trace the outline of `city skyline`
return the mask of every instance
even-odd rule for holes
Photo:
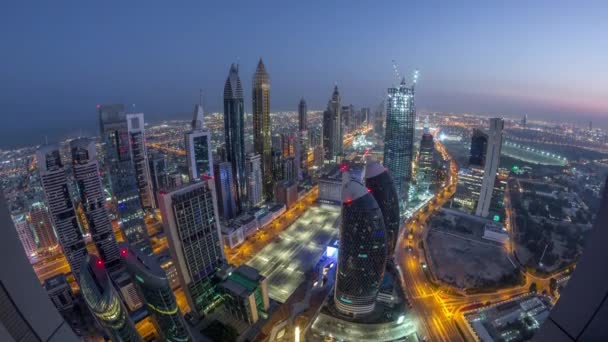
[[[128,102],[144,113],[150,121],[187,118],[192,104],[197,102],[201,88],[209,112],[222,112],[221,83],[232,60],[240,63],[244,85],[248,88],[260,56],[273,73],[273,101],[271,111],[296,109],[297,100],[304,95],[310,109],[323,109],[330,86],[337,82],[345,99],[357,106],[374,106],[382,100],[385,88],[396,82],[390,60],[395,59],[402,72],[419,67],[425,81],[419,85],[418,109],[448,112],[471,112],[510,116],[529,115],[530,119],[560,119],[568,122],[594,120],[606,127],[608,78],[596,51],[607,50],[600,33],[607,25],[600,15],[606,10],[602,3],[585,7],[569,4],[553,7],[547,3],[528,6],[521,12],[518,7],[472,2],[468,6],[444,5],[445,9],[435,14],[433,6],[399,4],[387,13],[384,5],[365,9],[349,4],[323,5],[319,8],[300,4],[298,10],[286,9],[284,5],[270,6],[275,21],[262,24],[254,34],[268,35],[263,44],[252,44],[241,31],[252,20],[242,12],[235,15],[243,21],[225,32],[211,29],[230,8],[219,4],[199,11],[178,8],[136,7],[124,6],[118,15],[108,7],[71,8],[67,13],[53,6],[30,7],[21,5],[6,9],[0,25],[6,26],[0,36],[12,53],[4,54],[0,100],[3,105],[3,116],[14,122],[24,115],[34,119],[31,137],[16,135],[10,124],[3,128],[1,146],[13,146],[45,142],[46,129],[50,124],[59,130],[48,138],[52,141],[69,134],[95,132],[94,104]],[[94,51],[115,48],[122,50],[121,57],[110,62]],[[396,17],[405,11],[416,13],[411,24],[395,25]],[[328,60],[322,52],[330,46],[349,53]],[[167,28],[156,27],[157,20],[167,14],[175,25]],[[321,25],[317,28],[295,19],[302,12]],[[356,25],[345,20],[351,17],[365,18],[369,25]],[[245,89],[245,112],[251,112],[250,89]],[[66,53],[37,54],[39,48]],[[104,30],[96,30],[98,18],[103,18]],[[410,49],[416,49],[416,57],[404,58]],[[407,43],[395,45],[403,36],[408,36]],[[149,41],[143,32],[160,37]],[[261,10],[242,4],[244,8],[257,12]],[[279,44],[287,39],[299,44]],[[18,44],[21,39],[34,44]],[[327,25],[338,20],[342,25]],[[565,49],[563,41],[572,42]]]

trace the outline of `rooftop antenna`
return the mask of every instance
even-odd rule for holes
[[[199,105],[203,106],[202,105],[202,98],[203,94],[202,89],[203,88],[199,89]]]

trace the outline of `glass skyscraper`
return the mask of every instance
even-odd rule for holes
[[[100,130],[105,152],[105,164],[107,168],[118,216],[119,225],[125,239],[132,245],[147,253],[152,253],[144,220],[144,213],[142,206],[134,164],[131,155],[132,144],[127,123],[127,116],[123,105],[99,105],[98,110],[100,118]]]
[[[235,200],[237,207],[237,211],[239,214],[243,207],[243,202],[246,198],[245,151],[244,112],[244,102],[242,85],[238,73],[238,66],[232,64],[225,84],[224,93],[224,128],[226,156],[227,161],[231,163],[236,187],[236,196]]]
[[[96,156],[96,149],[94,141],[86,138],[71,140],[70,147],[72,158],[72,167],[80,198],[80,202],[84,211],[90,232],[93,240],[102,259],[107,267],[112,268],[119,265],[120,261],[117,244],[108,213],[105,204],[105,197],[103,191],[98,162]]]
[[[337,309],[344,314],[355,317],[369,313],[374,309],[377,294],[383,278],[387,260],[387,239],[383,216],[380,207],[374,198],[361,183],[352,179],[347,171],[343,176],[342,199],[342,218],[340,230],[340,251],[338,255],[338,262],[334,298],[334,303]]]
[[[186,324],[177,304],[173,291],[168,280],[165,272],[153,257],[146,255],[135,249],[130,248],[125,244],[120,244],[120,254],[125,261],[128,270],[138,290],[143,297],[147,308],[151,315],[155,326],[160,335],[162,340],[178,342],[179,341],[193,341]]]
[[[388,89],[386,124],[384,143],[384,165],[387,167],[393,179],[402,208],[407,200],[407,187],[412,175],[412,163],[414,151],[415,112],[414,99],[414,86],[407,87],[403,78],[399,87],[393,87]]]
[[[373,160],[367,160],[364,172],[365,185],[376,201],[381,210],[384,221],[387,234],[387,248],[389,259],[393,255],[398,238],[400,227],[399,202],[394,183],[391,176],[381,164]]]
[[[254,152],[260,155],[262,160],[262,172],[264,195],[267,199],[273,199],[272,163],[271,148],[271,141],[270,102],[270,80],[263,61],[260,59],[253,77],[252,99],[253,103],[253,132]]]
[[[106,333],[113,341],[119,342],[142,341],[136,330],[133,322],[128,314],[111,282],[102,260],[94,255],[89,254],[83,261],[82,270],[79,277],[79,283],[81,291],[87,305],[100,325],[101,325]]]
[[[159,202],[163,220],[164,228],[172,257],[177,268],[181,284],[191,309],[201,315],[206,315],[216,307],[222,300],[212,280],[217,270],[225,264],[224,252],[221,236],[213,181],[209,179],[192,183],[166,193],[161,193]]]
[[[61,159],[60,151],[58,145],[47,145],[38,149],[36,153],[37,166],[40,174],[42,185],[53,224],[55,228],[60,245],[73,273],[77,280],[83,260],[87,254],[86,245],[76,217],[75,209],[69,192],[67,174]]]
[[[211,133],[203,128],[203,109],[202,105],[196,105],[194,111],[194,117],[192,123],[191,130],[185,134],[185,142],[189,173],[190,179],[193,181],[198,179],[203,176],[212,176],[213,172],[213,162],[211,150]]]

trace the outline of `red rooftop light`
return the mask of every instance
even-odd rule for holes
[[[371,188],[367,188],[367,192],[370,193],[372,192]]]
[[[128,255],[127,254],[127,250],[125,249],[121,249],[121,254],[124,256]]]
[[[103,262],[100,258],[98,261],[97,259],[97,266],[101,268],[102,266],[103,268]]]

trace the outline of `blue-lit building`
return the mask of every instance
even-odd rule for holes
[[[100,131],[105,153],[104,163],[108,173],[118,216],[119,225],[125,239],[132,245],[146,253],[152,253],[144,220],[144,213],[142,206],[134,164],[131,155],[132,146],[127,121],[127,115],[122,104],[116,105],[102,105],[98,106],[100,121]]]
[[[139,251],[131,248],[125,244],[121,244],[120,248],[122,257],[125,261],[128,270],[136,287],[143,298],[147,308],[151,315],[154,325],[162,340],[175,342],[182,341],[184,342],[193,340],[178,306],[172,289],[165,272],[153,257],[143,254]]]
[[[236,190],[234,182],[233,171],[231,163],[227,162],[223,162],[215,164],[214,169],[215,181],[218,209],[221,217],[227,220],[231,219],[237,216],[238,210],[236,204]]]
[[[191,180],[196,180],[203,176],[211,176],[213,172],[213,162],[211,150],[211,135],[209,131],[204,129],[203,124],[203,109],[202,105],[196,105],[194,111],[194,116],[192,122],[191,130],[185,134],[185,142],[187,159],[189,172],[189,176]]]
[[[414,143],[415,121],[416,112],[414,102],[414,83],[411,87],[407,87],[403,78],[399,87],[388,88],[386,124],[384,146],[384,164],[388,169],[394,181],[398,196],[402,206],[407,200],[408,185],[412,178],[412,163],[414,152]]]
[[[246,156],[245,152],[244,113],[244,102],[242,85],[238,73],[238,65],[232,64],[225,84],[224,93],[224,119],[226,159],[232,166],[232,172],[236,190],[235,195],[235,200],[237,208],[237,214],[240,213],[246,200],[247,186],[245,163]]]
[[[340,231],[340,241],[334,298],[335,307],[344,315],[355,317],[367,314],[374,310],[377,295],[383,278],[387,260],[387,236],[383,216],[379,205],[364,185],[345,174],[342,192],[342,217]]]
[[[122,303],[119,295],[114,288],[111,282],[105,267],[104,262],[95,255],[90,254],[83,261],[79,278],[79,283],[84,300],[99,324],[111,340],[119,342],[126,341],[142,341],[136,330],[133,322],[129,316],[126,309]]]
[[[392,178],[385,168],[375,160],[367,160],[364,173],[365,185],[378,204],[382,213],[387,234],[387,249],[389,258],[393,255],[398,238],[400,227],[399,202],[395,187]]]

